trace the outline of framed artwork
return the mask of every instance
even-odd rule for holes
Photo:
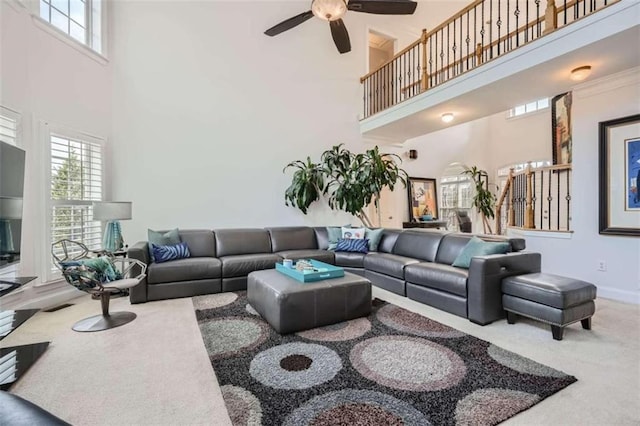
[[[552,112],[552,146],[553,164],[572,164],[572,139],[571,114],[572,96],[571,92],[568,92],[554,97],[551,102]]]
[[[419,221],[422,216],[431,216],[431,219],[438,219],[437,188],[436,179],[428,178],[409,177],[407,186],[408,190],[409,221]]]
[[[613,235],[640,236],[640,114],[630,116],[599,123],[599,226],[599,234]]]

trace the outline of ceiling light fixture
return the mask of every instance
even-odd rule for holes
[[[454,118],[454,114],[452,113],[446,113],[442,114],[441,118],[444,123],[450,123]]]
[[[581,81],[586,79],[591,73],[591,68],[592,67],[590,65],[582,66],[572,70],[570,75],[570,79],[574,81]]]
[[[311,7],[313,14],[317,17],[327,21],[335,21],[342,18],[347,11],[347,4],[345,0],[314,0]]]

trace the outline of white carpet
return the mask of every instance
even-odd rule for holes
[[[47,409],[74,425],[193,425],[197,424],[224,425],[230,424],[214,373],[208,360],[195,319],[191,298],[130,305],[125,298],[112,301],[112,311],[127,310],[138,313],[138,319],[122,327],[98,333],[75,333],[70,328],[75,321],[99,313],[99,303],[86,296],[73,301],[76,305],[54,313],[39,313],[1,343],[1,347],[46,340],[52,340],[50,348],[12,391]],[[505,320],[483,327],[399,296],[374,288],[374,296],[423,314],[431,318],[577,377],[577,382],[541,403],[507,421],[505,425],[561,424],[566,425],[636,425],[640,423],[640,307],[602,299],[598,301],[592,331],[582,330],[579,323],[567,328],[563,342],[553,341],[548,326],[524,319],[510,326]]]

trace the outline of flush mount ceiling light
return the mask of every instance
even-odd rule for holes
[[[454,114],[452,113],[444,113],[443,115],[442,113],[441,120],[445,123],[450,123],[454,118]]]
[[[315,0],[312,4],[312,11],[315,16],[321,19],[328,21],[334,21],[342,18],[345,14],[347,10],[347,6],[345,0]]]
[[[590,65],[582,66],[572,70],[570,75],[570,79],[574,81],[581,81],[587,78],[591,73],[591,68],[592,67]]]

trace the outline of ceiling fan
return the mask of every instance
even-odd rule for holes
[[[389,15],[408,15],[413,14],[417,6],[417,2],[406,0],[312,0],[311,6],[311,10],[300,14],[286,20],[265,31],[265,35],[274,36],[291,29],[305,22],[314,16],[329,22],[332,36],[338,50],[341,54],[349,52],[351,49],[349,35],[342,19],[342,18],[348,10],[365,13]]]

